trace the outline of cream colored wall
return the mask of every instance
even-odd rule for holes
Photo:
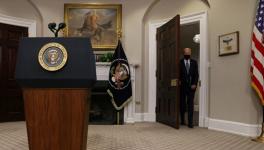
[[[34,20],[37,22],[37,36],[41,36],[42,34],[41,28],[42,30],[42,25],[41,18],[39,14],[32,4],[27,0],[0,0],[0,14],[9,16],[14,17],[27,19]]]
[[[53,36],[46,27],[49,22],[62,22],[64,17],[64,3],[123,3],[123,44],[127,55],[130,62],[139,63],[139,68],[137,74],[136,100],[141,103],[137,106],[137,112],[147,112],[147,100],[148,66],[146,65],[148,60],[148,23],[151,21],[171,18],[179,13],[181,16],[208,10],[209,40],[209,55],[211,66],[209,73],[210,77],[209,106],[209,117],[211,118],[227,120],[253,124],[260,122],[261,110],[257,98],[250,87],[249,73],[250,47],[250,41],[251,33],[255,11],[256,0],[208,0],[211,4],[211,8],[207,8],[203,3],[197,0],[132,0],[41,0],[14,0],[10,1],[4,0],[0,0],[0,13],[11,16],[37,20],[38,26],[38,36]],[[223,57],[218,57],[218,35],[231,32],[236,30],[240,31],[240,54]],[[41,24],[43,27],[43,34],[41,34]],[[31,5],[30,1],[34,4],[36,8]],[[149,13],[145,14],[146,10]],[[150,8],[148,7],[154,5]]]
[[[208,23],[209,27],[208,31],[209,35],[209,56],[211,64],[211,68],[209,70],[209,117],[212,118],[233,121],[252,124],[260,123],[261,110],[256,96],[253,92],[250,86],[249,70],[250,64],[250,47],[251,35],[253,24],[254,15],[255,15],[256,0],[209,0],[212,8],[207,8],[202,2],[195,0],[187,0],[183,1],[169,0],[164,1],[160,0],[152,9],[147,16],[145,24],[145,33],[147,34],[148,30],[147,26],[150,21],[166,19],[171,18],[177,14],[182,16],[208,10]],[[218,36],[227,33],[239,30],[240,34],[240,53],[237,55],[222,57],[218,57]],[[149,50],[146,43],[145,51]],[[144,40],[148,42],[148,39]],[[146,96],[144,96],[146,101]]]
[[[52,36],[52,34],[47,27],[48,23],[53,22],[63,22],[64,18],[64,3],[102,3],[111,4],[115,3],[122,4],[123,9],[122,24],[123,37],[122,38],[124,48],[129,61],[129,62],[133,63],[137,63],[139,66],[136,73],[137,74],[136,79],[136,101],[140,102],[140,104],[136,106],[136,112],[142,112],[144,111],[142,107],[144,103],[141,102],[142,86],[141,87],[142,77],[142,67],[141,62],[142,56],[141,58],[142,49],[141,44],[142,46],[142,20],[146,10],[153,0],[149,0],[139,1],[136,2],[131,0],[55,0],[57,1],[51,0],[31,0],[38,8],[43,16],[44,36]]]
[[[235,121],[247,123],[260,123],[261,110],[257,98],[250,85],[249,69],[250,67],[250,52],[251,36],[255,15],[256,4],[257,0],[219,0],[217,1],[211,1],[212,6],[209,12],[209,23],[210,45],[211,68],[210,73],[211,73],[210,88],[210,117],[219,119]],[[240,51],[239,55],[236,55],[224,57],[218,57],[218,35],[225,33],[233,32],[234,31],[240,31]]]
[[[137,84],[136,91],[136,112],[146,112],[146,109],[144,109],[146,100],[142,97],[146,92],[146,90],[142,84],[146,79],[143,78],[143,73],[144,69],[141,61],[145,59],[142,56],[142,49],[143,39],[142,35],[143,31],[143,23],[142,21],[145,13],[147,9],[153,0],[135,1],[127,0],[129,1],[125,1],[123,8],[125,9],[123,11],[124,15],[123,19],[125,19],[124,26],[124,38],[125,46],[128,52],[127,53],[128,58],[133,62],[133,61],[139,63],[140,67],[137,69],[136,86]]]

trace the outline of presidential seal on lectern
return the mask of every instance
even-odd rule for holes
[[[58,43],[52,42],[51,43],[45,44],[40,50],[38,56],[39,63],[43,69],[47,70],[48,71],[56,71],[64,67],[67,61],[68,56],[67,51],[64,46]]]

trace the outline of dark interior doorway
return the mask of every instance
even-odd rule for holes
[[[14,79],[15,70],[17,54],[19,43],[20,38],[29,36],[28,35],[28,28],[4,24],[0,23],[0,122],[15,121],[21,121],[25,119],[24,114],[24,105],[22,95],[22,91],[15,80]]]
[[[199,22],[195,22],[193,23],[185,24],[181,25],[180,39],[180,47],[181,51],[185,48],[188,47],[192,49],[192,58],[196,60],[198,64],[198,72],[200,69],[200,45],[199,43],[195,43],[193,39],[196,34],[200,34],[200,24]],[[200,86],[198,86],[196,92],[195,91],[194,104],[194,109],[193,120],[193,124],[194,126],[198,126],[199,124],[199,100]],[[187,122],[187,112],[185,115],[185,122]],[[181,52],[181,58],[183,57],[183,53]]]

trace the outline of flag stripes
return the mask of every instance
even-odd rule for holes
[[[263,40],[263,35],[260,31],[261,28],[262,29],[262,27],[257,28],[257,20],[256,23],[253,29],[252,40],[251,59],[251,65],[250,69],[251,75],[251,84],[253,88],[254,88],[258,95],[263,106],[264,104],[264,98],[263,100],[264,94],[264,66],[263,68],[264,62],[264,46],[262,42]],[[258,13],[257,17],[259,15]],[[259,10],[258,11],[259,13]],[[262,25],[263,27],[263,24]],[[263,32],[262,30],[261,31]]]

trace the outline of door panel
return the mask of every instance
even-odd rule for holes
[[[0,122],[13,121],[19,121],[24,120],[24,106],[22,96],[22,91],[18,85],[14,78],[15,70],[19,41],[21,37],[27,37],[28,33],[28,29],[24,27],[21,27],[4,24],[0,24],[0,82],[0,91],[1,89],[0,96]]]
[[[180,16],[178,15],[159,28],[157,30],[157,88],[157,98],[156,119],[157,121],[173,127],[179,129],[179,107],[180,93],[178,80],[179,78],[179,59],[180,53],[179,42]]]

